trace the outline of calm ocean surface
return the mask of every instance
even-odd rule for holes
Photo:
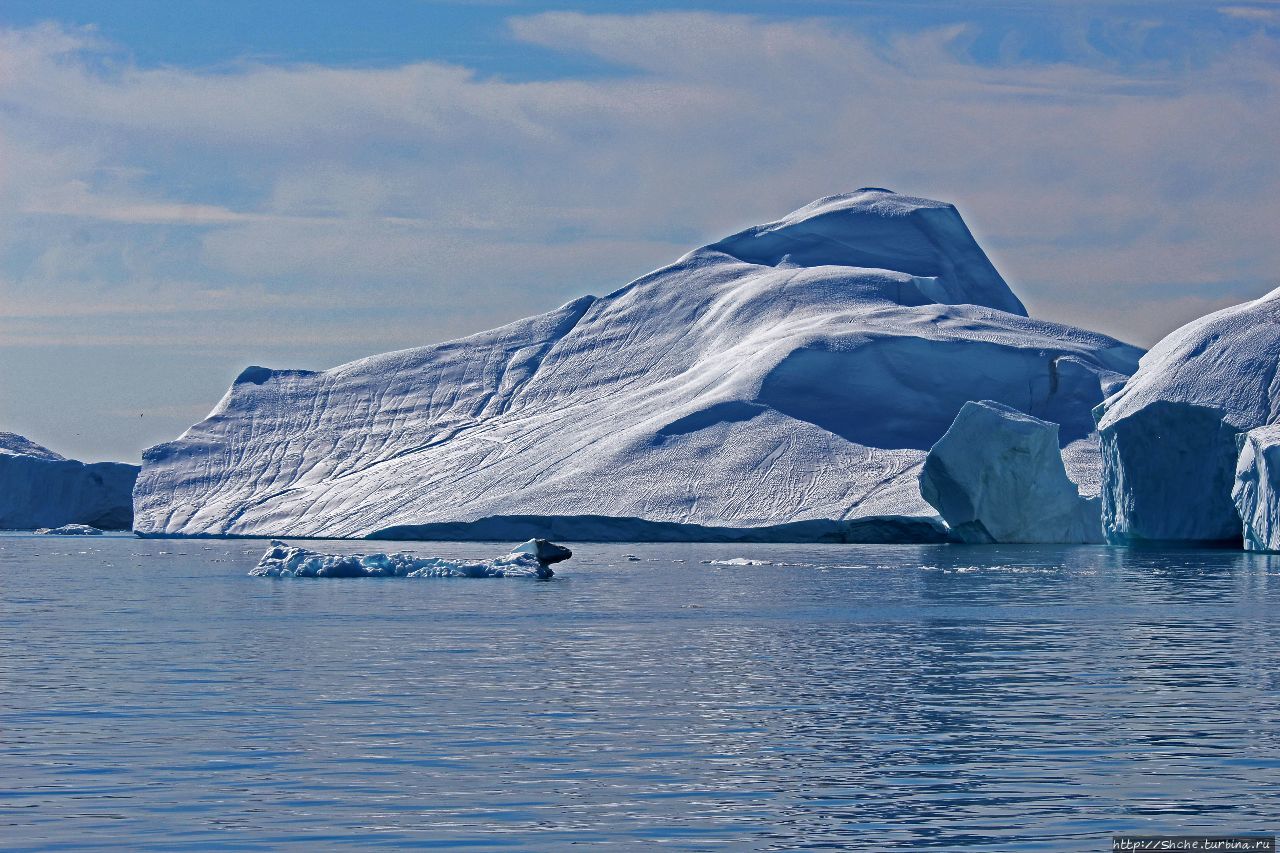
[[[1104,851],[1113,832],[1276,832],[1280,816],[1280,558],[1229,552],[1113,550],[1081,547],[582,545],[551,581],[438,579],[274,580],[247,577],[265,542],[0,536],[0,847],[48,850],[110,845],[138,850],[411,847],[546,851],[591,844],[618,849]],[[495,556],[512,543],[393,543],[421,554]],[[775,565],[717,566],[700,561],[735,557],[771,560]],[[320,542],[332,551],[371,551],[382,545]]]

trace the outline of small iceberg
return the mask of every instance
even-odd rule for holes
[[[68,524],[54,528],[39,528],[35,530],[35,533],[43,535],[62,535],[69,536],[102,535],[103,531],[93,526],[82,524]]]
[[[289,577],[327,578],[394,577],[424,578],[429,577],[461,577],[476,578],[509,577],[549,578],[555,575],[549,565],[571,558],[572,553],[569,549],[541,539],[532,539],[503,556],[487,561],[464,561],[441,558],[421,558],[409,552],[362,554],[325,554],[289,545],[281,540],[273,540],[256,567],[249,572],[251,576],[284,578]]]

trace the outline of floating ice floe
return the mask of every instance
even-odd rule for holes
[[[536,538],[521,545],[508,554],[491,560],[469,561],[444,558],[419,557],[410,552],[363,554],[324,554],[275,540],[249,575],[265,577],[349,578],[372,577],[407,577],[411,578],[442,577],[490,578],[509,577],[550,578],[555,574],[549,565],[572,557],[570,549]]]
[[[39,528],[34,531],[38,534],[49,535],[81,536],[86,535],[102,535],[103,531],[97,528],[88,525],[80,524],[68,524],[53,528]]]

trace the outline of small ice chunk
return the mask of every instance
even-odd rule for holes
[[[545,565],[549,565],[569,559],[572,555],[572,551],[565,547],[554,544],[545,539],[538,539],[534,538],[513,549],[512,554],[526,554],[534,556],[539,562]]]
[[[721,560],[710,560],[700,561],[704,564],[730,566],[744,566],[773,565],[773,561],[763,560],[759,560],[740,557]]]

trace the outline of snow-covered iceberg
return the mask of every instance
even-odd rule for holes
[[[507,555],[490,560],[474,561],[419,557],[410,552],[363,554],[326,554],[292,546],[278,540],[272,540],[268,549],[249,575],[266,577],[345,578],[379,577],[436,578],[452,577],[467,578],[523,577],[545,579],[554,575],[551,565],[573,556],[569,549],[541,540],[532,540],[514,549]]]
[[[949,204],[869,189],[822,199],[779,220],[702,247],[602,298],[586,296],[549,313],[456,341],[366,358],[324,372],[246,368],[208,418],[174,441],[148,449],[136,493],[136,530],[143,535],[245,535],[410,538],[511,538],[564,536],[574,539],[761,541],[941,541],[946,529],[919,493],[917,476],[925,455],[968,399],[992,399],[1060,424],[1064,444],[1091,433],[1090,409],[1135,369],[1140,351],[1108,337],[1029,317]]]
[[[1068,478],[1059,444],[1058,426],[994,401],[965,402],[950,428],[929,451],[920,475],[921,492],[961,541],[976,543],[1100,543],[1102,539],[1098,499],[1082,497],[1076,484]]]
[[[1237,462],[1232,497],[1243,525],[1243,545],[1246,550],[1280,552],[1280,425],[1272,425],[1253,429],[1238,436],[1240,452]]]
[[[132,494],[139,466],[111,462],[87,463],[68,459],[17,434],[0,431],[0,529],[32,530],[39,528],[55,528],[70,524],[81,524],[103,529],[128,529],[132,522]]]
[[[1102,518],[1108,540],[1115,543],[1164,542],[1239,544],[1242,533],[1241,520],[1232,497],[1238,456],[1237,433],[1280,421],[1280,289],[1261,298],[1209,314],[1172,332],[1141,359],[1141,367],[1119,392],[1109,398],[1096,410],[1103,460]]]

